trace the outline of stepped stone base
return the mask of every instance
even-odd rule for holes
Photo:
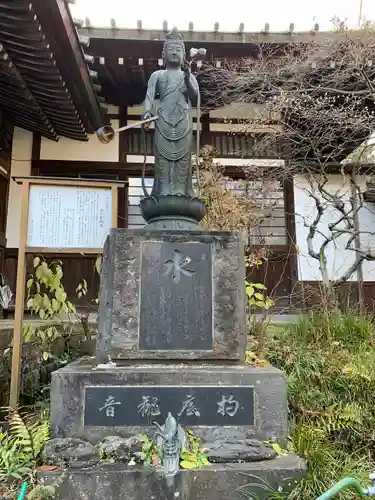
[[[105,499],[128,500],[143,500],[147,499],[158,500],[241,500],[248,498],[266,499],[272,497],[272,492],[291,489],[301,478],[306,471],[305,463],[295,455],[288,455],[272,460],[255,463],[213,464],[205,469],[181,470],[175,477],[167,479],[153,469],[139,468],[127,468],[122,464],[101,465],[93,468],[81,469],[68,469],[61,478],[61,471],[39,472],[39,479],[46,484],[52,484],[56,479],[58,483],[56,500],[101,500]]]
[[[156,364],[134,363],[124,366],[96,369],[94,361],[81,360],[70,364],[52,373],[51,397],[52,437],[57,438],[79,438],[94,444],[109,436],[129,437],[140,434],[156,432],[152,421],[164,422],[168,411],[177,416],[182,410],[180,421],[182,426],[190,428],[205,442],[227,439],[257,439],[261,441],[275,440],[283,444],[287,437],[287,406],[285,378],[281,371],[273,367],[255,367],[243,365],[207,364],[201,363],[192,365],[186,363]],[[148,402],[158,400],[157,411],[146,415],[145,397]],[[107,412],[106,403],[112,398],[114,405]],[[189,397],[192,401],[186,406]]]

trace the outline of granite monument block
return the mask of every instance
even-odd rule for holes
[[[116,362],[133,359],[227,360],[240,361],[244,359],[246,335],[244,285],[245,272],[243,243],[237,234],[228,232],[177,231],[113,229],[106,241],[103,257],[100,291],[99,328],[97,347],[97,356],[100,362],[105,363],[110,359]]]
[[[54,438],[76,438],[96,443],[108,436],[118,435],[124,438],[153,431],[152,421],[164,421],[167,413],[173,411],[176,418],[180,414],[181,421],[205,441],[211,442],[219,438],[228,438],[269,440],[276,439],[283,443],[287,436],[287,417],[286,384],[283,374],[277,369],[270,367],[257,368],[244,365],[206,364],[156,364],[132,363],[128,365],[93,370],[94,363],[77,361],[53,373],[51,386],[52,432]]]

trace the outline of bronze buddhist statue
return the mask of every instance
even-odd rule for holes
[[[154,72],[149,79],[145,101],[145,110],[141,119],[150,119],[153,115],[153,109],[156,101],[154,141],[154,182],[151,194],[141,200],[141,208],[143,215],[150,225],[162,229],[181,229],[195,226],[205,215],[205,206],[196,196],[193,186],[193,169],[192,165],[193,143],[193,120],[192,115],[193,107],[199,105],[199,87],[196,77],[192,74],[190,64],[186,61],[185,46],[181,36],[175,27],[166,37],[163,49],[162,55],[165,68]]]

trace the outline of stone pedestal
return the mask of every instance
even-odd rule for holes
[[[305,468],[303,462],[294,456],[278,457],[268,442],[272,440],[284,445],[287,437],[287,411],[286,382],[282,373],[272,367],[249,367],[244,364],[246,339],[244,286],[245,272],[243,247],[237,235],[225,232],[207,233],[199,231],[129,230],[112,230],[104,249],[100,293],[99,330],[96,359],[77,361],[53,373],[51,388],[52,433],[56,441],[50,442],[46,456],[66,465],[70,474],[59,482],[58,498],[115,498],[122,500],[183,498],[187,500],[241,498],[246,484],[269,481],[271,490],[257,489],[258,498],[268,498],[273,487],[277,488],[298,478]],[[154,434],[153,422],[163,423],[168,412],[201,439],[202,446],[208,448],[208,457],[212,464],[209,468],[178,472],[174,479],[163,477],[159,470],[128,465],[139,434]],[[103,445],[103,441],[121,449],[121,462],[109,467],[100,461],[99,447]],[[86,460],[87,468],[81,469]]]
[[[100,292],[99,329],[97,348],[97,357],[102,362],[134,359],[223,360],[244,360],[246,338],[244,285],[245,273],[243,244],[237,234],[221,232],[138,230],[113,229],[106,242],[103,257]]]
[[[180,416],[181,424],[190,428],[207,443],[223,437],[243,439],[253,438],[264,441],[275,440],[284,444],[287,436],[286,384],[283,374],[273,367],[258,368],[245,366],[168,364],[133,364],[114,368],[93,370],[94,365],[80,360],[53,373],[51,387],[52,433],[55,438],[79,438],[96,444],[107,436],[129,437],[152,430],[152,421],[163,422],[168,411]],[[111,401],[113,410],[107,410],[106,401]],[[152,406],[152,401],[157,401],[157,405]]]

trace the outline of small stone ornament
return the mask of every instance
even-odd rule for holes
[[[164,473],[166,477],[173,476],[178,472],[181,454],[186,444],[186,433],[169,411],[168,413],[164,425],[160,426],[156,421],[154,424],[158,429],[155,434],[156,439],[156,443],[160,451],[160,457]]]

